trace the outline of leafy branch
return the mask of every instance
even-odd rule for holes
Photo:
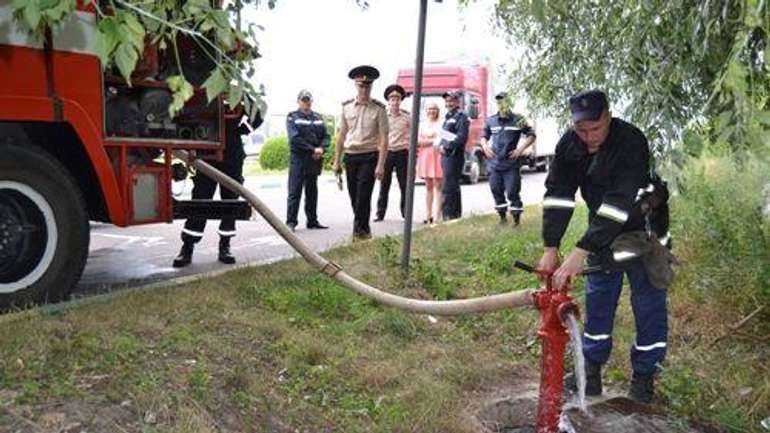
[[[144,51],[146,41],[161,50],[173,49],[178,73],[166,78],[166,82],[173,94],[173,101],[169,108],[170,115],[174,117],[194,94],[193,87],[185,76],[178,52],[177,39],[180,34],[192,39],[215,66],[203,84],[209,102],[221,95],[226,95],[230,107],[234,108],[243,101],[246,111],[252,118],[260,111],[265,112],[264,92],[249,82],[255,72],[253,61],[259,57],[256,35],[258,28],[252,25],[244,30],[234,27],[231,22],[244,6],[259,6],[260,1],[236,1],[225,9],[214,7],[209,0],[161,0],[152,2],[135,0],[111,0],[102,6],[95,0],[91,0],[99,18],[93,47],[105,68],[114,64],[127,83],[131,86],[131,77]],[[12,9],[17,20],[23,23],[32,34],[42,37],[47,29],[55,29],[71,17],[75,10],[76,0],[13,0]],[[267,0],[270,9],[274,6],[276,0]]]

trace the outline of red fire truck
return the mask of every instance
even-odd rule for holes
[[[475,183],[487,177],[485,159],[481,146],[481,139],[486,117],[495,113],[497,109],[493,99],[492,83],[488,68],[482,65],[462,66],[447,64],[426,64],[423,70],[423,82],[422,86],[423,102],[433,99],[440,99],[442,94],[447,91],[462,91],[463,97],[459,107],[466,112],[470,119],[469,136],[466,145],[466,160],[463,172],[466,182]],[[537,145],[544,140],[539,138],[523,157],[523,166],[543,172],[552,158],[553,149],[545,153],[546,146]],[[398,74],[397,83],[404,87],[410,93],[414,91],[414,69],[401,69]],[[537,127],[539,122],[533,119],[533,126]],[[444,106],[442,101],[439,105]]]
[[[234,213],[240,219],[249,218],[250,210],[242,200],[216,204],[198,201],[176,201],[171,194],[171,179],[183,177],[185,172],[172,164],[172,151],[182,149],[195,151],[198,157],[221,159],[224,148],[224,106],[221,98],[208,103],[205,92],[199,88],[214,66],[194,42],[179,36],[182,73],[196,88],[195,93],[176,117],[170,118],[167,110],[173,98],[163,79],[180,72],[172,53],[158,50],[148,44],[129,85],[111,68],[103,68],[93,46],[97,20],[93,5],[81,3],[66,22],[37,39],[22,28],[11,15],[11,1],[0,0],[0,307],[66,299],[82,274],[89,248],[89,221],[107,222],[120,226],[165,222],[194,215],[215,218]]]

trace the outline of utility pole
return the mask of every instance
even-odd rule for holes
[[[421,100],[426,23],[427,7],[428,0],[420,0],[420,7],[418,27],[418,37],[416,55],[414,91],[412,105],[410,142],[409,146],[406,199],[405,208],[405,219],[401,258],[402,271],[409,272],[414,201],[414,195],[416,160]]]

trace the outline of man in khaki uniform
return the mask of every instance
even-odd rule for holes
[[[388,139],[388,119],[384,104],[371,98],[372,82],[379,77],[379,71],[372,66],[358,66],[349,72],[349,77],[355,81],[357,97],[343,102],[342,113],[335,153],[333,169],[335,173],[341,173],[342,169],[340,164],[343,152],[348,190],[354,214],[353,236],[357,239],[366,239],[371,237],[370,221],[371,201],[375,178],[382,180],[387,153]]]
[[[388,102],[389,139],[387,156],[384,169],[384,175],[380,183],[379,195],[377,205],[377,212],[375,222],[382,221],[386,214],[393,171],[395,171],[401,193],[400,204],[400,210],[402,218],[404,217],[406,181],[407,175],[408,153],[411,125],[409,112],[400,108],[401,102],[406,96],[406,92],[404,88],[396,83],[386,88],[384,95]]]
[[[353,237],[357,239],[367,239],[373,236],[369,225],[375,177],[380,180],[385,170],[385,158],[388,152],[388,117],[383,103],[371,98],[372,84],[381,74],[378,70],[370,66],[359,66],[350,70],[347,76],[356,82],[357,96],[342,103],[342,114],[334,157],[334,173],[342,173],[340,162],[344,151],[345,172],[348,183],[348,192],[355,217],[353,223]]]

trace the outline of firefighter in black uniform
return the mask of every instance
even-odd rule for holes
[[[645,135],[633,125],[610,115],[606,95],[597,89],[579,93],[570,98],[573,126],[560,139],[546,182],[546,190],[543,206],[543,227],[544,253],[538,268],[553,273],[554,287],[561,287],[582,273],[586,264],[600,267],[603,271],[591,273],[587,276],[585,325],[582,339],[587,378],[586,395],[602,394],[601,367],[610,357],[614,317],[625,274],[629,279],[631,290],[631,302],[636,324],[636,339],[630,353],[633,372],[629,396],[637,401],[650,402],[653,395],[653,378],[665,356],[668,330],[666,296],[666,286],[671,280],[658,278],[662,267],[653,266],[654,256],[618,250],[618,240],[642,241],[651,252],[664,250],[669,241],[668,224],[667,189],[651,175],[649,168],[649,147]],[[564,261],[560,263],[558,248],[575,208],[575,192],[579,188],[589,210],[589,227]],[[574,388],[574,380],[568,380],[567,387]]]
[[[468,138],[469,128],[469,120],[467,115],[460,109],[459,104],[462,93],[458,91],[451,91],[443,94],[447,110],[441,133],[442,137],[440,145],[441,161],[444,178],[444,184],[442,192],[443,198],[443,219],[448,220],[460,218],[462,214],[460,182],[465,159],[465,146]]]
[[[225,148],[222,162],[209,162],[211,165],[242,184],[243,182],[242,170],[245,157],[241,135],[249,133],[249,128],[242,122],[243,116],[242,108],[238,107],[234,112],[225,114]],[[195,244],[203,238],[206,219],[191,219],[186,220],[181,236],[183,244],[180,252],[173,262],[173,267],[185,267],[191,263]],[[218,232],[220,236],[218,260],[226,264],[233,264],[237,261],[230,251],[230,240],[236,234],[234,218],[223,218],[220,223]],[[218,183],[199,172],[193,176],[192,199],[209,199],[213,198]],[[220,185],[220,199],[238,199],[237,194]],[[252,125],[253,129],[259,127],[264,120],[258,112]]]
[[[518,226],[523,207],[520,195],[521,185],[520,165],[518,159],[522,154],[535,140],[535,132],[521,115],[511,112],[507,93],[502,92],[497,94],[495,98],[498,105],[498,113],[489,117],[486,121],[482,141],[482,148],[487,159],[487,170],[489,174],[489,185],[495,201],[495,208],[500,217],[500,224],[505,224],[507,212],[510,208],[514,226]],[[519,146],[519,140],[522,135],[528,138]]]
[[[320,115],[312,110],[312,94],[307,90],[303,90],[297,95],[298,109],[288,114],[286,124],[290,149],[290,161],[288,187],[287,212],[286,224],[293,232],[296,228],[300,202],[303,186],[305,190],[305,205],[306,225],[308,229],[328,229],[317,220],[317,200],[318,196],[317,179],[321,172],[323,163],[323,157],[330,144],[330,138],[323,119]]]

